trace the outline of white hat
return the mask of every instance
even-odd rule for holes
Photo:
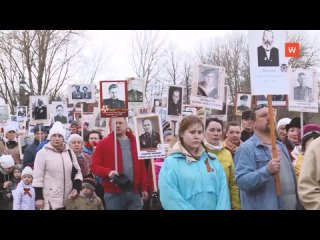
[[[81,140],[82,143],[83,141],[82,137],[78,134],[71,134],[68,139],[67,142],[68,146],[74,139],[78,139]]]
[[[53,134],[59,134],[63,136],[63,138],[65,138],[66,132],[61,122],[55,122],[49,132],[48,139],[50,139]]]
[[[5,155],[3,154],[0,158],[0,166],[5,169],[5,168],[9,168],[14,166],[15,164],[13,159],[11,155]]]
[[[21,176],[21,178],[25,175],[31,175],[33,178],[33,171],[31,167],[27,166],[23,169]]]
[[[276,130],[278,131],[280,127],[281,126],[286,125],[290,123],[292,119],[288,118],[283,118],[279,120],[277,124]]]
[[[7,140],[6,136],[8,132],[12,131],[16,132],[16,128],[12,125],[8,125],[4,127],[4,140],[7,141]]]

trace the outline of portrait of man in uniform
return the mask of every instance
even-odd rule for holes
[[[67,124],[67,117],[63,115],[64,113],[64,107],[60,104],[56,106],[56,116],[54,118],[54,122],[57,122],[58,121],[64,124]]]
[[[198,84],[197,96],[211,97],[210,98],[218,99],[219,97],[218,89],[219,81],[219,69],[217,68],[200,68],[200,78]]]
[[[143,102],[143,92],[139,90],[142,90],[140,89],[139,88],[139,80],[135,79],[130,81],[128,95],[128,102]],[[131,86],[131,90],[130,88]]]
[[[142,125],[144,132],[144,133],[139,136],[140,148],[142,151],[145,150],[156,150],[159,143],[160,144],[161,143],[160,134],[156,131],[153,128],[153,124],[150,118],[145,118],[143,119],[142,120]]]
[[[250,109],[247,104],[249,103],[247,103],[248,101],[248,95],[243,95],[238,99],[240,99],[240,103],[237,108],[238,111],[245,111]]]
[[[80,90],[80,85],[74,85],[75,91],[72,92],[72,99],[81,99],[83,98],[83,94]]]
[[[295,87],[294,88],[294,100],[303,101],[313,102],[313,95],[312,88],[311,88],[307,86],[306,87],[307,77],[306,73],[302,72],[301,71],[298,75],[297,82],[298,80],[299,86]]]
[[[88,88],[89,87],[85,86],[81,89],[83,90],[82,95],[83,93],[83,98],[86,99],[91,99],[91,95],[93,94],[89,91],[88,92]]]
[[[121,100],[118,99],[119,90],[119,86],[116,84],[111,84],[108,89],[109,91],[110,98],[106,99],[103,99],[103,104],[105,107],[106,105],[108,109],[121,109],[125,108],[125,102]]]

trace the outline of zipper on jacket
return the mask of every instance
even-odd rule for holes
[[[63,169],[63,180],[64,178],[63,185],[63,194],[62,205],[64,208],[65,196],[65,167],[63,157],[62,156],[62,152],[61,154],[60,152],[62,161]]]

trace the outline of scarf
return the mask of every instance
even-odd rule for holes
[[[238,146],[231,142],[227,139],[225,139],[224,143],[226,150],[227,148],[230,152],[231,151],[232,154],[234,154],[240,145],[241,141],[240,142]]]
[[[205,140],[204,141],[204,145],[209,149],[213,151],[218,151],[222,150],[223,146],[222,142],[220,141],[219,140],[219,144],[216,146],[209,143]]]

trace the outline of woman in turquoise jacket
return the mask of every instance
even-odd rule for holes
[[[204,137],[204,126],[202,120],[195,116],[187,116],[181,122],[179,132],[179,140],[173,147],[167,158],[165,160],[160,172],[159,178],[160,200],[164,209],[169,210],[231,210],[228,186],[224,170],[214,154],[207,152],[203,146],[202,141]]]

